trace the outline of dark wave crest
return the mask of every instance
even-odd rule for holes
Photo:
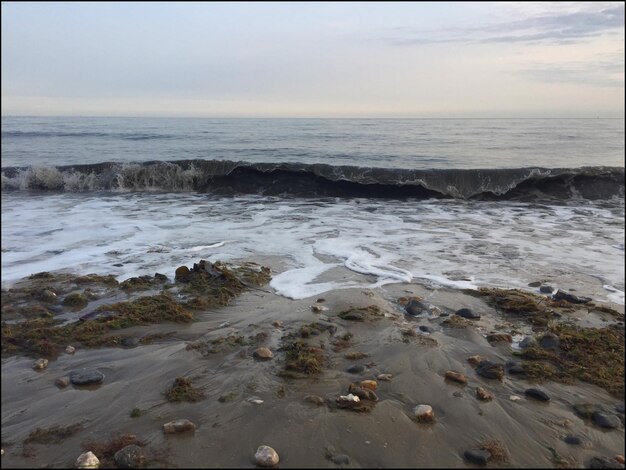
[[[186,160],[171,162],[145,162],[137,164],[105,163],[54,167],[2,168],[2,190],[59,191],[77,192],[82,191],[194,191],[228,195],[247,194],[305,196],[449,198],[472,199],[569,199],[573,198],[604,199],[624,196],[624,168],[616,167],[489,169],[436,169],[424,170],[373,168],[296,163],[254,163],[208,160]]]
[[[0,135],[4,138],[47,138],[51,137],[62,138],[109,138],[125,140],[138,141],[148,140],[169,139],[173,138],[173,135],[163,134],[141,133],[120,133],[98,132],[93,131],[87,132],[48,131],[2,131]]]

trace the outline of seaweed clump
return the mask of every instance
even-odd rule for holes
[[[145,446],[146,443],[133,434],[113,434],[109,439],[102,441],[92,440],[84,442],[82,446],[84,450],[93,452],[101,462],[101,466],[105,468],[115,467],[113,460],[116,453],[125,447],[131,445]]]
[[[619,397],[624,397],[624,354],[625,350],[624,331],[617,328],[582,328],[561,323],[551,327],[550,331],[560,339],[559,349],[555,351],[550,351],[536,347],[526,349],[517,355],[530,361],[542,361],[538,363],[529,362],[523,364],[525,372],[535,379],[547,379],[566,382],[575,379],[594,384]]]
[[[490,460],[499,463],[508,463],[510,459],[509,454],[504,444],[497,440],[493,439],[489,439],[482,442],[479,449],[490,451],[491,456]]]
[[[44,444],[57,444],[68,438],[83,428],[81,422],[66,426],[61,426],[57,425],[49,428],[37,428],[29,434],[29,436],[22,442],[25,444],[33,443]]]
[[[204,392],[200,389],[193,387],[191,382],[189,379],[182,377],[177,377],[172,385],[165,393],[166,401],[175,402],[179,402],[183,401],[192,402],[197,402],[205,398]]]
[[[294,341],[280,349],[286,351],[286,357],[285,370],[289,373],[283,375],[293,378],[299,378],[301,373],[304,376],[319,374],[322,370],[323,365],[325,361],[323,353],[320,348],[309,346],[301,341]],[[289,372],[295,372],[295,374],[290,374]]]

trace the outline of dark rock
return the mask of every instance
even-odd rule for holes
[[[605,457],[593,457],[589,462],[588,468],[593,469],[619,469],[624,467],[615,460],[611,458]]]
[[[407,305],[405,306],[405,310],[409,315],[416,316],[420,315],[424,313],[429,313],[429,308],[427,304],[423,302],[419,301],[415,299],[411,299]]]
[[[532,347],[536,346],[537,342],[534,338],[530,336],[526,336],[519,344],[520,348],[524,348],[523,349]]]
[[[457,391],[453,393],[453,396],[457,398],[462,398],[464,396],[462,392],[458,391]]]
[[[480,449],[482,450],[468,450],[464,452],[464,458],[468,461],[475,464],[480,465],[486,465],[491,457],[491,453],[489,451]]]
[[[481,318],[480,314],[475,313],[471,310],[468,308],[461,308],[455,312],[455,314],[464,318],[469,319],[479,319]]]
[[[349,465],[350,463],[350,459],[347,455],[343,454],[338,454],[331,457],[330,460],[334,463],[338,465]]]
[[[556,293],[553,294],[553,299],[558,300],[564,300],[571,303],[580,304],[591,302],[592,298],[583,297],[579,297],[575,295],[565,292],[559,289]]]
[[[126,337],[121,339],[120,344],[123,346],[131,348],[137,347],[139,343],[139,339],[132,337]]]
[[[539,287],[542,283],[539,281],[535,281],[530,283],[529,282],[528,287]]]
[[[592,421],[598,426],[603,428],[612,429],[616,429],[620,427],[621,421],[617,416],[606,413],[601,412],[597,411],[592,414]]]
[[[587,403],[580,403],[573,406],[575,413],[579,416],[584,419],[591,419],[594,413],[603,411],[601,406],[593,404]]]
[[[159,280],[164,282],[168,280],[167,276],[163,274],[159,273],[155,273],[154,275],[155,279]]]
[[[582,445],[583,443],[583,439],[577,436],[571,435],[569,435],[564,437],[564,442],[571,445]]]
[[[504,366],[487,360],[484,360],[477,364],[476,370],[477,374],[485,378],[502,380],[504,376]]]
[[[341,316],[342,319],[352,321],[364,321],[365,317],[363,313],[355,311],[351,311],[346,313]]]
[[[541,338],[539,342],[539,346],[544,349],[553,350],[558,350],[560,346],[560,341],[559,337],[553,334],[548,333]]]
[[[143,468],[145,464],[146,459],[142,449],[138,446],[133,444],[125,447],[115,453],[114,460],[118,468]]]
[[[550,397],[544,392],[541,390],[534,388],[530,388],[524,391],[526,396],[540,401],[544,401],[545,402],[550,401]]]
[[[435,330],[434,329],[428,326],[422,325],[419,326],[420,331],[427,332],[427,333],[431,333]]]
[[[618,413],[623,414],[625,413],[625,407],[624,403],[621,403],[617,405],[616,404],[615,409]]]
[[[191,276],[191,272],[187,266],[181,266],[175,270],[175,280],[184,282],[189,280]]]
[[[375,402],[378,401],[378,397],[375,392],[371,390],[357,386],[353,384],[349,387],[349,393],[350,393],[356,396],[361,400],[370,400]]]
[[[69,374],[69,377],[72,384],[77,385],[82,385],[99,384],[104,380],[105,376],[100,372],[94,369],[83,369],[79,371],[74,371]]]
[[[486,337],[489,342],[505,342],[512,343],[512,336],[509,334],[502,333],[498,333],[496,334],[490,334]]]
[[[541,293],[548,294],[552,294],[552,293],[554,290],[555,289],[551,286],[547,285],[542,285],[539,290],[540,290]]]
[[[347,372],[354,374],[358,374],[363,373],[366,369],[367,368],[363,365],[357,365],[359,364],[355,365],[354,365],[347,369]]]
[[[519,364],[513,361],[508,361],[506,364],[507,372],[512,375],[520,375],[525,373],[524,368]]]

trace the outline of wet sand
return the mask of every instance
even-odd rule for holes
[[[501,363],[514,359],[510,343],[489,343],[484,335],[493,332],[532,334],[531,326],[523,320],[503,315],[480,299],[457,290],[431,289],[415,284],[396,284],[373,290],[351,289],[326,292],[322,303],[315,298],[292,300],[271,293],[269,288],[248,290],[226,307],[195,313],[195,323],[136,326],[123,331],[125,335],[172,334],[156,343],[134,347],[77,348],[75,354],[62,354],[41,371],[32,370],[34,358],[20,355],[4,356],[2,367],[2,468],[71,467],[89,440],[106,440],[113,433],[132,433],[144,441],[148,467],[210,468],[254,468],[254,454],[259,445],[271,446],[280,454],[280,468],[392,467],[475,468],[462,455],[488,438],[503,442],[511,456],[507,464],[489,463],[488,467],[554,468],[554,451],[572,467],[587,467],[591,458],[624,454],[624,426],[607,431],[574,414],[573,404],[594,403],[612,411],[624,401],[597,386],[579,381],[569,384],[548,381],[538,384],[507,373],[502,381],[480,377],[466,359],[474,354]],[[301,379],[282,378],[286,353],[279,350],[287,335],[312,322],[333,325],[337,328],[305,339],[308,344],[322,347],[327,360],[320,374]],[[441,324],[448,317],[418,318],[405,315],[399,297],[420,296],[446,313],[466,306],[483,316],[464,329]],[[391,381],[378,381],[378,401],[372,411],[361,413],[332,406],[336,397],[347,394],[350,383],[373,378],[382,373],[394,374]],[[169,403],[163,395],[176,377],[185,376],[205,392],[205,399],[195,403]],[[58,444],[22,443],[34,429],[82,423],[83,428]],[[99,386],[58,388],[53,381],[79,368],[94,368],[105,374],[104,382]],[[598,327],[623,322],[623,306],[610,305],[622,314],[621,318],[598,312],[576,311],[568,314]],[[384,315],[370,321],[347,321],[336,316],[344,310],[376,305]],[[197,432],[165,436],[161,425],[184,417],[197,425]],[[259,341],[222,347],[218,352],[208,352],[214,339],[239,334],[249,339],[265,331]],[[431,404],[437,420],[431,424],[416,423],[412,412],[417,404]],[[547,404],[523,396],[528,387],[540,388],[552,398]],[[353,334],[349,348],[334,352],[332,341],[347,332]],[[261,345],[275,352],[272,360],[262,362],[253,358],[252,352]],[[465,374],[469,384],[462,385],[443,379],[449,369]],[[479,402],[474,392],[478,385],[495,394],[493,401]],[[432,327],[433,333],[408,336],[402,330],[416,331],[419,325]],[[581,446],[565,444],[563,436],[578,435],[585,441]],[[327,403],[320,406],[305,401],[304,396],[313,394],[323,397]],[[364,352],[369,356],[353,362],[344,356],[349,351]],[[333,464],[329,455],[347,454],[349,464]],[[365,372],[353,375],[345,370],[355,364],[368,365]],[[311,305],[325,306],[329,310],[314,314]],[[129,416],[134,407],[143,410],[140,417]],[[510,395],[518,395],[522,399],[511,402]],[[261,404],[250,403],[251,398],[263,400]],[[281,320],[282,328],[272,325]]]

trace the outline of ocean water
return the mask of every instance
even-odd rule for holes
[[[270,286],[276,293],[292,298],[304,298],[347,287],[378,287],[391,283],[414,282],[434,287],[460,288],[486,286],[526,288],[530,281],[546,280],[556,288],[570,289],[602,301],[624,302],[624,119],[423,120],[215,119],[35,118],[2,118],[2,287],[36,272],[57,270],[114,274],[120,279],[159,272],[172,276],[176,267],[203,259],[228,261],[249,260],[271,264],[274,276]]]

